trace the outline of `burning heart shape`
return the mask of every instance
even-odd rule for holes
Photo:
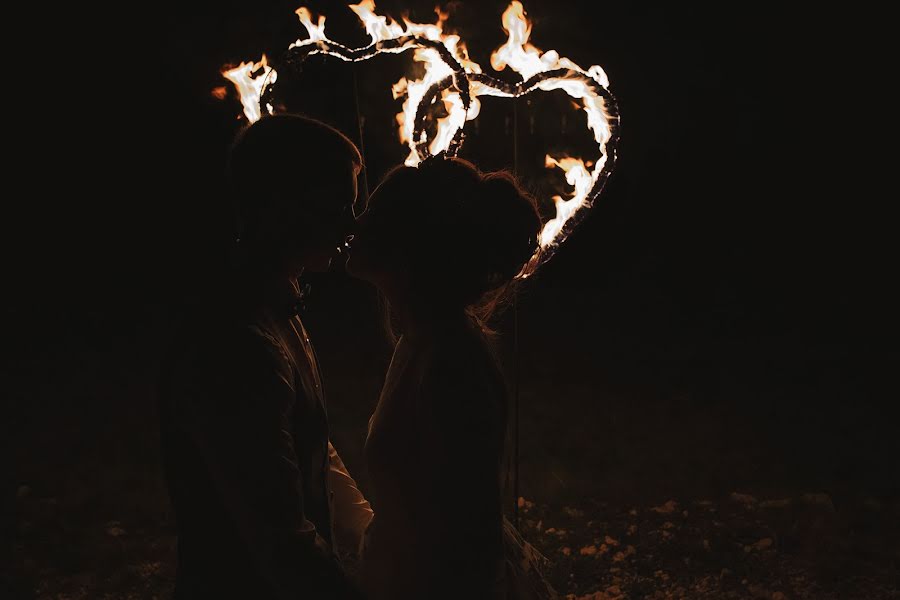
[[[428,157],[444,153],[454,157],[462,145],[465,122],[476,119],[480,111],[480,96],[517,98],[535,91],[561,90],[580,103],[600,151],[600,158],[592,164],[577,158],[546,156],[546,167],[563,169],[568,183],[574,188],[569,199],[553,196],[557,215],[543,225],[538,250],[517,277],[527,278],[550,257],[584,215],[601,192],[614,166],[619,128],[619,112],[603,69],[596,65],[586,70],[552,50],[543,53],[528,42],[532,30],[520,1],[514,0],[503,14],[503,25],[509,36],[508,41],[491,55],[491,65],[498,72],[508,66],[523,78],[519,84],[509,84],[484,74],[481,67],[470,59],[464,44],[458,35],[442,33],[448,15],[439,11],[437,24],[417,24],[404,19],[404,26],[376,13],[374,0],[364,0],[359,4],[350,6],[360,19],[372,39],[371,45],[353,50],[326,37],[324,15],[313,22],[312,14],[304,7],[296,11],[310,38],[292,43],[285,56],[285,63],[301,62],[313,54],[325,54],[350,62],[363,61],[382,53],[400,53],[413,49],[415,60],[425,65],[425,76],[413,82],[403,78],[392,87],[395,99],[404,98],[403,111],[397,116],[400,138],[411,150],[405,164],[415,166]],[[222,73],[238,88],[247,119],[252,122],[260,118],[261,107],[273,112],[271,100],[277,75],[263,56],[259,63],[245,63]],[[426,124],[429,106],[439,98],[443,101],[448,116],[438,119],[436,133],[429,138]]]

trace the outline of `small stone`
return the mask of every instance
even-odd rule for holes
[[[734,492],[730,495],[730,499],[733,501],[743,505],[746,507],[750,507],[756,505],[758,502],[756,498],[748,494],[744,494],[736,492]]]
[[[670,514],[676,511],[678,506],[677,501],[670,500],[665,503],[659,506],[651,508],[652,511],[661,514]]]
[[[763,551],[768,549],[772,547],[775,541],[771,538],[763,538],[756,542],[754,546],[758,550]]]
[[[800,499],[802,503],[811,506],[819,507],[825,511],[831,513],[835,512],[835,508],[830,496],[824,493],[803,494]]]

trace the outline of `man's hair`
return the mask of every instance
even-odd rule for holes
[[[274,208],[273,203],[290,199],[295,203],[301,196],[304,188],[321,186],[334,179],[347,176],[345,168],[348,161],[358,169],[363,163],[360,153],[354,143],[337,129],[314,119],[292,114],[282,114],[264,117],[239,133],[231,149],[228,165],[228,173],[239,229],[245,231],[254,229],[261,212]]]

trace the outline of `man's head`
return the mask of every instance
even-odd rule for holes
[[[339,131],[321,122],[295,115],[266,116],[240,133],[231,149],[229,171],[241,242],[256,267],[294,275],[304,268],[318,270],[325,269],[353,227],[353,205],[357,193],[356,180],[363,161],[355,145]]]

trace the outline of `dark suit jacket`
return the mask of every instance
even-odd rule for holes
[[[317,360],[299,318],[286,311],[279,315],[271,310],[239,305],[206,312],[203,316],[187,320],[165,363],[160,393],[163,460],[178,527],[177,598],[340,598],[353,596],[332,549],[332,527],[328,481],[328,422]]]

